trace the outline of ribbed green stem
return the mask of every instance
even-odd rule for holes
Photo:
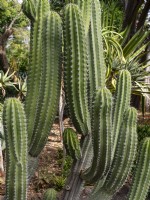
[[[22,7],[22,9],[24,13],[31,21],[35,21],[36,19],[36,15],[37,15],[35,2],[32,0],[23,0]]]
[[[92,129],[93,149],[93,153],[94,153],[91,168],[84,172],[83,177],[86,180],[92,183],[97,181],[107,174],[111,164],[112,143],[112,136],[111,132],[112,128],[112,96],[109,90],[105,88],[103,89],[99,89],[94,96],[92,111],[92,124],[91,122]]]
[[[84,21],[85,31],[87,35],[89,29],[91,17],[91,10],[92,0],[66,0],[66,4],[69,3],[73,3],[78,5],[82,13],[83,19]]]
[[[125,110],[129,107],[130,103],[131,89],[131,77],[130,72],[126,70],[122,70],[121,72],[120,70],[119,76],[117,82],[117,87],[115,96],[115,100],[113,114],[113,125],[112,134],[114,139],[113,140],[113,149],[112,156],[114,156],[115,151],[118,139],[118,137],[120,130],[123,119],[124,114]]]
[[[42,64],[41,66],[42,60],[42,56],[41,58],[42,52],[42,32],[43,22],[43,18],[47,13],[49,10],[49,5],[47,1],[48,0],[39,0],[37,4],[37,19],[33,24],[32,22],[31,33],[31,40],[30,45],[31,43],[30,54],[30,67],[28,72],[27,87],[27,92],[25,104],[25,111],[27,116],[28,136],[28,142],[30,147],[32,137],[37,114],[38,112],[39,95],[39,89],[41,85],[42,69]]]
[[[57,194],[56,190],[55,190],[52,188],[49,189],[44,193],[43,200],[56,200],[57,198]]]
[[[80,145],[77,134],[76,133],[73,129],[69,128],[66,128],[63,133],[63,143],[65,147],[67,154],[71,156],[73,159],[77,160],[81,158],[81,152]]]
[[[64,77],[65,85],[66,101],[69,108],[70,115],[74,125],[78,132],[83,134],[84,135],[85,135],[89,132],[90,128],[90,124],[88,108],[87,85],[88,62],[87,61],[87,50],[85,34],[84,23],[82,19],[82,15],[77,5],[73,4],[69,4],[65,7],[64,26],[64,32],[65,42],[64,40],[65,56]]]
[[[119,133],[115,155],[110,170],[102,187],[101,189],[96,188],[95,187],[92,195],[93,197],[98,195],[98,192],[100,196],[101,191],[102,192],[107,194],[105,195],[113,196],[113,195],[124,183],[128,175],[131,170],[133,163],[135,159],[137,143],[136,122],[137,124],[137,113],[135,109],[134,108],[130,108],[126,113],[123,121],[121,127],[122,127]]]
[[[105,87],[105,77],[106,69],[105,65],[104,56],[103,45],[102,40],[101,21],[101,11],[100,4],[99,0],[92,0],[92,9],[91,22],[88,39],[89,39],[88,45],[89,51],[89,84],[90,92],[89,90],[90,95],[90,99],[92,99],[93,95],[94,92],[101,87],[101,88]]]
[[[61,67],[60,63],[61,57],[61,49],[62,35],[62,31],[61,20],[58,14],[54,12],[49,12],[49,14],[44,18],[42,23],[43,25],[43,35],[42,40],[43,38],[42,49],[42,70],[41,68],[42,73],[40,79],[41,77],[41,85],[40,83],[38,94],[37,92],[38,97],[38,101],[35,119],[34,124],[33,134],[31,140],[29,153],[33,156],[37,156],[40,153],[46,142],[49,132],[54,121],[58,106],[59,101],[60,89],[60,80],[61,82],[60,73]]]
[[[145,200],[148,192],[149,191],[150,183],[150,138],[145,138],[142,143],[139,152],[139,156],[137,165],[136,170],[135,176],[133,181],[133,185],[129,194],[129,200]]]
[[[9,200],[25,200],[27,197],[27,190],[26,192],[27,186],[27,131],[25,113],[22,105],[20,101],[14,98],[9,98],[11,99],[6,100],[4,104],[3,119],[4,128],[6,143],[6,199]]]

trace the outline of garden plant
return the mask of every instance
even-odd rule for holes
[[[115,93],[112,94],[110,90],[106,87],[106,70],[102,38],[101,17],[100,1],[96,0],[66,0],[66,4],[62,11],[62,20],[59,14],[51,10],[50,5],[47,0],[24,0],[22,6],[23,11],[30,21],[31,25],[30,50],[30,67],[28,71],[27,84],[27,92],[24,106],[18,99],[10,98],[5,101],[3,116],[4,129],[6,137],[6,199],[11,200],[27,200],[27,186],[38,164],[38,158],[47,140],[48,136],[56,115],[59,101],[62,72],[63,71],[65,94],[68,110],[76,132],[70,128],[64,131],[64,142],[67,152],[72,156],[73,160],[71,171],[61,194],[57,194],[53,189],[49,189],[44,195],[44,199],[76,200],[80,200],[80,196],[86,182],[94,186],[88,198],[95,200],[111,200],[114,194],[122,187],[131,171],[136,156],[137,148],[137,111],[130,104],[131,89],[132,85],[130,72],[126,69],[120,70],[117,80]],[[127,197],[128,200],[145,200],[150,184],[150,138],[145,138],[141,144],[139,152],[137,166],[131,189]],[[78,141],[77,133],[81,135]]]

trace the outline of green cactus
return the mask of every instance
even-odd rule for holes
[[[75,128],[81,136],[79,143],[76,133],[71,129],[64,130],[64,144],[68,153],[74,158],[72,170],[62,194],[61,200],[78,200],[85,181],[95,184],[90,199],[110,200],[115,192],[123,185],[131,169],[135,157],[137,142],[136,126],[137,114],[135,109],[130,107],[131,83],[131,75],[127,70],[123,70],[119,73],[116,90],[113,101],[112,95],[105,85],[105,75],[106,71],[103,50],[101,24],[101,10],[99,0],[66,0],[66,5],[64,9],[64,81],[66,100],[70,115]],[[21,103],[17,100],[12,98],[7,100],[4,107],[4,129],[6,133],[6,144],[7,148],[6,155],[7,167],[6,180],[6,199],[26,200],[27,171],[27,130],[28,132],[28,145],[29,173],[33,172],[37,164],[37,157],[45,145],[50,129],[55,118],[59,98],[61,77],[60,78],[61,65],[62,41],[62,27],[60,15],[52,11],[51,12],[48,0],[23,0],[22,9],[31,22],[31,39],[30,43],[31,47],[30,66],[27,83],[27,96],[25,102],[25,115]],[[137,200],[140,194],[140,200],[144,200],[147,192],[148,188],[144,179],[149,183],[149,139],[145,139],[143,143],[133,187],[130,193],[129,200]],[[44,199],[56,199],[56,193],[52,188],[44,194]],[[141,191],[140,183],[146,187]],[[9,181],[13,176],[13,181]],[[26,113],[27,124],[25,118]]]
[[[149,191],[150,183],[150,138],[145,138],[142,142],[139,153],[139,156],[136,170],[133,182],[133,185],[130,191],[128,200],[145,200],[148,192]]]
[[[95,92],[100,86],[101,88],[105,87],[105,76],[106,70],[104,58],[103,45],[102,40],[101,21],[101,12],[100,5],[98,0],[92,0],[92,9],[91,22],[88,39],[88,48],[89,68],[89,81],[90,97],[88,98],[92,99],[94,91]]]
[[[27,88],[27,94],[25,104],[25,109],[27,117],[28,131],[29,136],[28,140],[29,144],[29,152],[31,156],[35,157],[39,155],[45,144],[55,117],[57,110],[59,100],[60,86],[60,80],[61,82],[60,73],[61,67],[60,63],[61,57],[61,51],[62,31],[61,20],[58,14],[54,12],[50,12],[48,1],[44,0],[39,0],[38,8],[37,20],[34,22],[32,22],[31,39],[31,57],[30,61],[31,65],[28,73]]]
[[[93,105],[91,114],[92,116],[92,120],[91,124],[92,128],[93,151],[93,159],[91,167],[86,171],[84,173],[83,177],[84,179],[89,181],[90,182],[95,182],[103,178],[108,171],[110,167],[111,163],[112,142],[112,135],[111,131],[112,127],[112,120],[111,122],[112,116],[112,96],[109,90],[105,88],[103,89],[99,89],[94,96]]]
[[[14,98],[10,98],[5,101],[4,105],[3,116],[3,120],[5,137],[6,145],[6,199],[10,200],[25,200],[27,197],[27,190],[26,192],[27,184],[27,134],[26,119],[24,110],[22,105],[20,101]]]
[[[101,199],[106,198],[110,199],[115,192],[123,185],[131,169],[135,156],[137,143],[136,124],[137,114],[134,108],[129,108],[130,104],[131,86],[131,74],[126,70],[122,70],[119,75],[117,83],[117,87],[114,100],[113,107],[112,106],[112,99],[110,91],[105,88],[105,71],[106,73],[103,50],[101,31],[100,5],[98,0],[92,2],[92,11],[91,24],[89,32],[89,38],[85,37],[79,31],[80,25],[85,30],[82,20],[84,20],[77,6],[73,4],[68,4],[65,9],[65,27],[64,31],[65,35],[65,72],[64,76],[65,80],[65,90],[71,118],[77,131],[85,136],[81,138],[82,150],[82,158],[75,163],[71,174],[66,185],[70,187],[69,192],[64,189],[64,191],[62,199],[70,200],[73,199],[79,199],[81,188],[85,180],[96,184],[92,193],[91,198],[99,199],[99,194],[101,194]],[[88,76],[89,80],[82,75],[83,68],[78,67],[81,60],[84,58],[81,47],[87,44],[87,38],[88,40],[88,50],[84,48],[85,55],[89,55],[88,64]],[[93,154],[90,168],[86,161],[91,154],[91,147],[90,143],[86,141],[87,137],[92,138]],[[79,99],[90,100],[90,106],[87,106],[88,112],[81,112],[83,107]],[[83,83],[89,86],[90,91],[87,95],[87,89],[83,90],[82,83]],[[87,123],[87,122],[87,117],[92,120]],[[88,127],[85,132],[83,127]],[[75,2],[80,7],[79,2]],[[79,15],[81,19],[77,19]],[[82,36],[82,40],[78,39]],[[129,155],[129,159],[127,159],[127,155]],[[90,133],[88,135],[84,133]]]
[[[122,70],[119,75],[119,77],[117,81],[117,86],[115,95],[115,99],[113,111],[113,124],[112,133],[114,141],[113,142],[113,153],[112,157],[114,155],[117,143],[119,133],[120,129],[123,119],[124,113],[128,108],[130,104],[131,88],[131,74],[126,70]]]
[[[92,4],[92,0],[66,0],[65,2],[66,4],[71,3],[77,4],[79,7],[81,11],[83,18],[84,22],[86,23],[84,23],[85,27],[85,31],[87,35],[89,29],[91,18],[91,12]]]
[[[51,188],[50,188],[44,193],[43,200],[56,200],[57,198],[57,193],[55,189]]]
[[[24,0],[22,4],[22,9],[24,13],[31,21],[35,21],[36,19],[36,8],[35,1],[33,0]]]
[[[66,97],[66,101],[69,108],[70,115],[75,127],[80,134],[86,135],[89,131],[90,127],[89,112],[88,108],[87,85],[88,71],[87,50],[87,46],[85,42],[86,40],[83,19],[82,15],[77,5],[73,4],[69,4],[65,7],[64,14],[64,51],[65,55],[64,76],[65,89]]]
[[[45,8],[44,4],[48,4],[47,0],[38,0],[36,6],[37,4],[37,20],[33,22],[32,20],[31,22],[30,51],[30,67],[28,72],[27,87],[27,92],[25,104],[25,111],[27,116],[28,130],[28,141],[29,145],[30,145],[34,128],[34,126],[36,115],[38,110],[38,106],[39,94],[39,89],[41,84],[42,66],[42,40],[43,17],[44,16],[49,12],[48,6]],[[26,1],[28,0],[23,0]]]
[[[34,123],[34,127],[31,140],[29,153],[33,156],[36,156],[40,153],[44,146],[47,140],[48,135],[54,121],[58,106],[59,100],[61,79],[60,74],[61,67],[60,63],[61,57],[61,47],[62,33],[61,20],[58,14],[54,12],[49,12],[47,16],[43,19],[43,37],[42,50],[43,48],[42,57],[42,65],[43,63],[42,69],[41,82],[38,94],[39,99],[37,107],[36,115]]]
[[[121,188],[125,181],[128,175],[131,170],[133,163],[135,159],[137,142],[136,125],[137,121],[137,111],[133,108],[129,108],[126,112],[122,124],[117,142],[117,145],[115,155],[110,169],[108,173],[104,183],[100,188],[98,184],[97,184],[91,196],[91,199],[95,199],[96,200],[100,195],[99,199],[108,200],[112,198],[113,194]]]
[[[66,128],[63,133],[63,143],[65,147],[67,154],[71,156],[73,159],[77,160],[81,158],[81,152],[80,145],[77,134],[76,133],[73,129],[69,128]]]

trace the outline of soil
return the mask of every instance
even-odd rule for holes
[[[61,140],[60,132],[59,127],[58,120],[56,120],[51,131],[51,133],[49,137],[46,145],[39,157],[39,164],[37,170],[36,170],[28,188],[28,200],[42,200],[43,198],[43,194],[48,188],[55,187],[54,183],[50,180],[53,180],[54,177],[60,177],[62,172],[62,165],[60,165],[58,161],[59,153],[60,149],[62,151],[63,146]],[[129,190],[130,186],[130,180],[127,181],[127,182],[118,193],[114,196],[113,200],[126,200],[126,196]],[[81,200],[87,200],[88,197],[92,189],[92,187],[90,186],[86,186],[82,193],[82,195]],[[4,182],[1,181],[0,188],[0,200],[3,200],[5,192],[5,186]],[[64,127],[70,127],[71,125],[70,121],[68,118],[64,120]],[[61,189],[61,185],[60,188],[57,188],[58,190]],[[150,200],[149,196],[147,200]]]

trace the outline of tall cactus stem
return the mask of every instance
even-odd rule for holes
[[[92,165],[89,169],[84,172],[83,177],[83,178],[91,183],[96,182],[100,179],[101,179],[107,174],[111,164],[112,143],[112,137],[111,133],[112,125],[112,96],[109,90],[105,88],[103,89],[99,89],[94,96],[92,111],[92,121],[91,125],[93,144],[93,158]]]
[[[115,100],[113,112],[113,126],[112,130],[113,140],[113,147],[112,158],[113,158],[115,151],[117,143],[119,133],[123,119],[124,113],[128,108],[130,104],[131,88],[131,76],[129,71],[127,70],[121,70],[121,73],[120,71],[119,76],[117,82],[117,87],[115,96]]]
[[[37,3],[37,20],[34,22],[32,22],[31,33],[30,52],[31,50],[30,57],[30,67],[28,72],[27,87],[27,92],[25,104],[25,111],[27,116],[28,138],[29,147],[30,145],[33,133],[34,125],[36,120],[36,116],[38,111],[39,91],[40,85],[41,85],[42,67],[41,62],[42,64],[42,57],[41,59],[42,51],[42,32],[43,22],[43,18],[47,13],[49,10],[49,6],[45,6],[49,3],[48,2],[47,0],[38,0]]]
[[[149,190],[150,184],[150,138],[145,138],[142,143],[140,148],[138,161],[136,171],[134,178],[133,183],[131,190],[129,194],[129,200],[145,200]]]
[[[4,129],[6,142],[6,164],[7,162],[6,169],[6,199],[9,200],[25,200],[27,197],[27,191],[26,193],[27,185],[27,131],[25,113],[22,105],[20,101],[14,98],[10,98],[5,101],[4,105],[3,118]]]
[[[106,70],[104,58],[103,49],[102,35],[101,26],[101,11],[100,4],[99,0],[92,0],[92,9],[91,22],[88,39],[88,44],[89,52],[88,50],[89,56],[89,77],[90,99],[92,99],[93,95],[94,92],[101,87],[101,88],[105,87],[105,76]]]
[[[60,89],[60,80],[61,82],[60,73],[61,67],[60,63],[61,59],[61,51],[62,33],[62,29],[60,16],[57,13],[53,12],[49,12],[49,13],[43,20],[42,25],[43,23],[43,28],[42,59],[42,66],[41,83],[39,89],[38,95],[39,99],[37,107],[36,115],[36,119],[35,119],[33,132],[32,139],[30,145],[29,153],[34,157],[36,157],[40,152],[43,148],[46,142],[52,125],[54,121],[58,106],[59,101]]]
[[[124,119],[122,123],[122,127],[120,131],[116,149],[115,155],[109,172],[102,187],[98,190],[98,188],[94,188],[91,198],[98,195],[101,195],[101,193],[106,193],[106,196],[108,196],[112,197],[114,193],[120,189],[124,183],[128,175],[131,170],[135,158],[137,146],[137,135],[136,131],[137,115],[137,111],[133,108],[129,108],[126,112]]]
[[[84,25],[82,15],[77,5],[73,4],[69,4],[65,7],[64,14],[64,33],[65,41],[64,39],[65,57],[64,78],[66,98],[66,101],[69,108],[69,112],[72,120],[77,131],[81,134],[85,135],[89,132],[90,128],[90,124],[88,107],[87,86],[87,72],[88,74],[87,50]]]

